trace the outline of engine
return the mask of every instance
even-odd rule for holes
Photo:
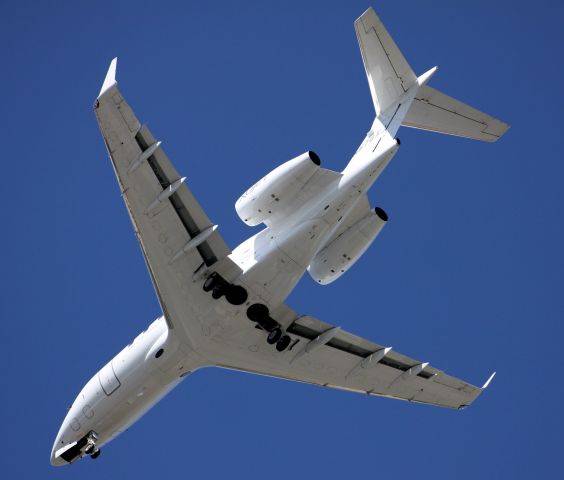
[[[314,152],[309,151],[297,157],[284,163],[272,171],[247,190],[236,202],[235,208],[240,218],[249,226],[255,226],[261,223],[266,223],[289,204],[300,190],[315,173],[319,169],[320,159]]]
[[[315,281],[323,285],[331,283],[343,274],[358,260],[371,244],[378,235],[387,222],[388,216],[385,211],[377,206],[373,211],[346,230],[321,250],[312,261],[308,267],[308,272]]]

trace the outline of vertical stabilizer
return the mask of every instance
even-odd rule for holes
[[[377,120],[371,131],[378,131],[378,120],[393,137],[401,125],[426,130],[490,142],[494,142],[509,129],[509,125],[427,85],[427,83],[437,70],[437,66],[417,77],[373,9],[369,8],[354,23],[376,113]],[[406,98],[404,94],[414,86],[410,95]]]
[[[364,64],[377,117],[392,105],[412,86],[417,83],[417,77],[373,9],[369,8],[356,20],[354,24]]]

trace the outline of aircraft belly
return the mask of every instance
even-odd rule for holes
[[[275,248],[242,275],[240,280],[244,284],[263,301],[269,305],[274,306],[281,302],[286,298],[305,270],[287,255],[278,248]]]
[[[324,219],[316,218],[285,230],[272,231],[268,228],[256,236],[252,244],[245,247],[245,258],[240,260],[241,267],[245,262],[247,267],[239,280],[271,307],[275,307],[284,301],[305,272],[311,260],[322,247],[329,225]]]

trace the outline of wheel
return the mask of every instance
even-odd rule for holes
[[[217,283],[213,288],[212,293],[212,297],[215,299],[219,299],[226,291],[226,286],[220,283]]]
[[[235,305],[241,305],[247,300],[248,296],[246,289],[241,286],[235,285],[231,285],[227,290],[226,295],[226,299],[230,304]]]
[[[211,291],[214,287],[216,284],[217,277],[217,273],[214,272],[206,279],[203,286],[203,290],[207,292]]]
[[[285,350],[289,345],[291,343],[291,339],[288,335],[284,335],[277,341],[276,346],[277,351],[281,352]]]
[[[259,319],[268,318],[269,314],[269,309],[265,305],[256,303],[258,304],[252,304],[247,310],[247,317],[252,321],[258,322]]]
[[[271,331],[270,332],[267,337],[267,343],[271,345],[272,345],[278,342],[282,336],[282,331],[278,326]]]
[[[93,459],[95,459],[99,457],[101,452],[101,450],[99,449],[97,449],[89,456]]]

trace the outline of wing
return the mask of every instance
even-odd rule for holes
[[[240,272],[227,256],[231,252],[217,231],[217,226],[211,222],[186,185],[185,178],[179,175],[161,147],[161,142],[156,140],[146,126],[142,126],[118,89],[115,78],[116,62],[115,58],[111,64],[100,93],[95,103],[95,113],[111,159],[123,197],[166,319],[171,329],[182,325],[190,336],[190,315],[186,315],[191,303],[203,304],[209,301],[200,288],[195,287],[193,279],[211,265],[226,278],[232,278]]]
[[[238,334],[227,337],[224,332],[215,342],[221,342],[221,354],[214,353],[214,357],[222,360],[217,365],[222,367],[377,396],[381,396],[458,409],[462,408],[472,403],[487,385],[493,376],[480,388],[448,375],[426,363],[407,357],[393,350],[361,338],[310,316],[299,316],[291,309],[283,305],[271,314],[280,323],[284,326],[293,341],[285,352],[278,352],[273,346],[266,344],[264,332],[256,328],[240,330]]]

